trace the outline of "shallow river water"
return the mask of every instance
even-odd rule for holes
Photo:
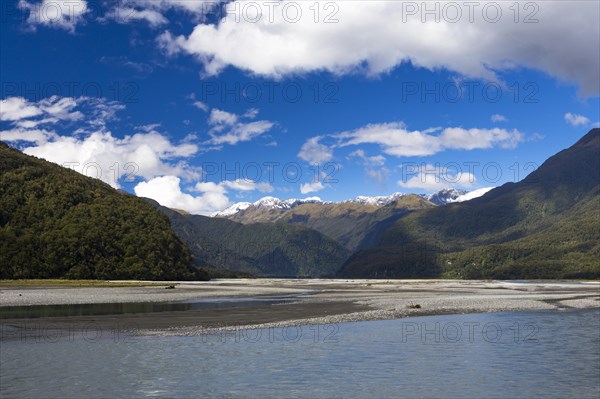
[[[415,317],[406,319],[255,330],[214,331],[189,337],[156,336],[150,337],[133,336],[120,330],[51,333],[31,336],[5,329],[0,346],[0,398],[127,398],[150,397],[280,398],[284,397],[313,398],[345,397],[350,398],[600,398],[600,310],[566,310]]]

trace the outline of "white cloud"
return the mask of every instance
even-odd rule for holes
[[[138,9],[130,7],[116,7],[108,13],[109,17],[116,21],[117,23],[126,24],[135,21],[145,21],[153,28],[159,27],[168,23],[168,19],[161,13],[153,9]]]
[[[225,144],[234,145],[240,142],[245,142],[250,141],[259,136],[271,130],[275,124],[267,120],[263,120],[248,122],[243,121],[243,119],[252,119],[257,116],[258,110],[252,109],[245,114],[241,116],[218,109],[212,109],[208,122],[212,127],[209,133],[211,139],[206,142],[206,144],[217,146]]]
[[[102,99],[81,97],[76,99],[53,96],[36,102],[29,102],[25,99],[12,97],[2,101],[2,119],[14,126],[0,132],[0,138],[4,141],[21,143],[23,152],[71,168],[89,176],[97,178],[116,188],[120,187],[119,181],[123,178],[141,177],[148,179],[163,175],[176,175],[187,178],[194,178],[198,176],[198,171],[181,160],[198,152],[198,145],[184,141],[179,144],[172,143],[167,137],[156,131],[159,125],[155,124],[137,126],[138,132],[119,138],[115,137],[106,127],[106,123],[116,118],[116,114],[124,105]],[[65,132],[69,130],[69,123],[77,121],[77,129],[69,135],[56,133],[55,127]],[[39,125],[51,125],[53,128],[40,128]]]
[[[493,114],[491,117],[491,121],[494,122],[507,122],[508,120],[504,115],[498,114]]]
[[[267,182],[256,182],[252,180],[246,179],[237,179],[233,181],[225,181],[220,183],[225,187],[238,191],[250,191],[273,192],[275,189]]]
[[[438,191],[448,187],[459,188],[470,188],[475,184],[476,178],[473,174],[455,170],[437,165],[428,164],[419,166],[416,170],[407,171],[407,174],[412,176],[405,181],[401,180],[397,182],[399,186],[408,189],[413,189],[424,190],[430,192]]]
[[[236,123],[238,119],[237,115],[218,109],[212,109],[209,119],[209,123],[215,125],[221,125],[219,124],[228,125],[232,125]]]
[[[197,14],[203,14],[213,9],[219,2],[212,0],[122,0],[121,3],[127,6],[133,7],[137,7],[141,9],[149,9],[153,10],[166,11],[170,9],[175,9]]]
[[[5,121],[16,121],[41,115],[43,112],[40,108],[33,104],[31,104],[25,99],[21,97],[10,97],[0,101],[0,120]]]
[[[57,137],[55,132],[43,129],[29,129],[19,128],[17,129],[13,129],[2,131],[0,131],[0,140],[8,142],[18,142],[20,141],[37,143],[35,144],[39,145],[43,144],[56,137]]]
[[[588,125],[591,121],[586,117],[582,115],[570,113],[566,113],[564,116],[565,121],[570,124],[570,125],[575,127]]]
[[[197,183],[191,190],[201,192],[199,196],[183,192],[181,185],[182,181],[200,178],[200,169],[186,164],[185,159],[198,153],[200,147],[195,143],[197,136],[189,135],[178,143],[171,142],[168,137],[158,131],[160,124],[148,124],[136,126],[134,133],[120,138],[114,136],[107,128],[107,122],[117,118],[117,112],[125,107],[121,104],[96,98],[67,98],[53,97],[32,103],[22,98],[8,98],[2,101],[2,120],[13,126],[0,132],[0,137],[3,141],[20,143],[24,153],[42,158],[77,171],[90,177],[97,178],[118,189],[124,178],[130,181],[137,177],[147,180],[135,186],[136,194],[154,199],[166,206],[183,209],[193,213],[209,214],[229,206],[228,190],[243,192],[257,191],[270,193],[275,189],[267,182],[256,182],[244,179],[217,183],[207,182]],[[217,110],[210,121],[213,126],[210,143],[235,143],[249,140],[274,126],[268,121],[243,122],[243,119],[254,118],[259,110],[252,109],[241,116]],[[59,134],[56,130],[66,131],[72,121],[77,121],[77,129],[70,135]],[[42,129],[37,126],[42,124],[51,125],[53,129]]]
[[[365,165],[372,166],[383,166],[385,162],[385,158],[381,155],[373,156],[366,156],[364,151],[365,150],[359,149],[347,155],[351,158],[355,157],[360,159]]]
[[[164,14],[170,10],[181,11],[186,12],[192,15],[194,19],[202,18],[207,13],[214,9],[219,3],[213,0],[122,0],[105,15],[105,19],[110,19],[122,24],[132,23],[138,21],[146,21],[151,28],[157,28],[169,23],[169,21]]]
[[[161,176],[153,179],[147,182],[143,182],[136,185],[134,189],[136,195],[153,199],[162,205],[171,208],[181,209],[193,214],[210,215],[216,211],[220,211],[228,207],[231,203],[227,195],[227,189],[246,192],[250,191],[273,192],[273,187],[268,183],[259,183],[248,180],[223,181],[219,183],[209,182],[199,182],[193,187],[188,190],[203,193],[197,196],[183,192],[181,186],[181,180],[176,176]]]
[[[497,128],[491,129],[483,129],[446,128],[437,133],[440,129],[429,129],[422,131],[408,131],[404,123],[370,124],[356,130],[331,135],[338,140],[338,146],[343,147],[364,144],[378,144],[385,153],[398,157],[413,156],[429,156],[447,150],[463,150],[486,149],[495,147],[512,148],[523,140],[523,134],[517,130],[511,131]],[[311,143],[312,138],[304,144]]]
[[[149,124],[136,126],[136,129],[140,131],[148,132],[152,131],[156,131],[161,125],[160,123],[156,123],[152,124]]]
[[[302,159],[312,164],[320,164],[331,160],[333,155],[332,154],[332,149],[327,146],[320,143],[320,140],[324,137],[320,136],[316,136],[309,139],[304,143],[298,155]]]
[[[306,194],[314,192],[317,192],[324,189],[326,187],[319,181],[309,183],[301,184],[300,189],[300,190],[302,194]]]
[[[29,2],[25,0],[20,0],[18,6],[20,9],[29,11],[27,22],[30,28],[35,30],[37,25],[41,25],[63,29],[72,33],[75,31],[77,24],[84,22],[84,16],[88,11],[87,0],[44,0],[40,2]]]
[[[44,140],[36,139],[37,146],[24,147],[23,152],[73,169],[88,176],[97,178],[116,188],[120,187],[119,179],[126,178],[141,177],[148,179],[164,175],[175,175],[190,178],[198,178],[198,171],[184,163],[177,160],[194,154],[197,150],[197,146],[185,143],[180,145],[173,144],[164,136],[156,132],[146,133],[139,133],[119,139],[115,137],[109,132],[97,132],[81,139],[70,136],[60,136],[55,134],[50,138]],[[23,136],[16,139],[22,140],[26,139],[30,140],[36,138]],[[3,139],[5,139],[4,132],[1,132]]]
[[[360,160],[364,167],[367,175],[379,183],[383,183],[386,178],[390,173],[390,170],[384,166],[386,158],[381,155],[371,156],[366,156],[364,150],[360,149],[354,151],[347,156],[350,158],[356,158]]]
[[[209,110],[209,109],[208,105],[201,101],[194,101],[193,104],[195,107],[205,112],[208,112]]]
[[[79,109],[87,106],[90,116],[85,123],[97,129],[104,127],[106,122],[115,118],[115,113],[124,108],[123,105],[113,101],[88,97],[71,98],[67,97],[52,96],[35,102],[31,102],[24,98],[20,97],[8,97],[0,101],[0,120],[10,122],[13,126],[24,129],[30,129],[42,125],[55,124],[62,121],[66,122],[83,121],[84,115]]]
[[[137,196],[154,199],[162,205],[171,208],[181,209],[194,214],[199,214],[208,215],[213,212],[223,209],[230,205],[229,200],[225,194],[223,187],[213,183],[200,183],[196,185],[195,190],[204,194],[197,196],[182,192],[181,187],[181,179],[176,176],[162,176],[152,179],[147,182],[142,182],[136,185],[134,189]]]
[[[271,122],[267,121],[258,121],[254,122],[237,124],[230,130],[223,134],[219,134],[211,133],[212,138],[208,143],[216,145],[225,144],[234,145],[240,142],[250,141],[255,138],[270,130],[275,125]]]
[[[255,119],[259,112],[259,110],[255,108],[252,108],[247,111],[246,111],[243,116],[246,118],[251,119]]]
[[[496,72],[525,67],[540,70],[561,80],[576,83],[584,95],[600,93],[600,25],[598,21],[600,3],[595,1],[553,1],[532,3],[534,9],[521,10],[517,24],[511,2],[477,2],[474,8],[459,2],[435,2],[426,7],[438,7],[441,19],[438,23],[433,15],[424,15],[425,4],[417,2],[365,1],[336,2],[325,10],[325,2],[318,2],[321,12],[319,23],[314,23],[314,2],[296,2],[285,0],[277,4],[271,19],[265,6],[258,22],[247,15],[228,15],[216,24],[198,23],[190,35],[174,36],[167,30],[158,41],[170,53],[185,52],[194,56],[202,63],[206,74],[217,74],[228,65],[260,75],[279,77],[284,75],[326,70],[338,74],[361,71],[371,75],[384,73],[405,62],[432,70],[444,68],[466,77],[497,79]],[[285,6],[294,9],[299,5],[302,9],[302,16],[298,22],[290,21],[295,12],[284,13]],[[226,4],[228,10],[245,9],[243,0]],[[500,21],[490,22],[496,11],[490,8],[502,7]],[[332,13],[336,23],[325,23],[324,18]],[[456,10],[450,8],[459,6],[460,20],[455,20]],[[409,13],[408,6],[417,7],[417,13]],[[533,23],[525,23],[528,16],[537,20]]]

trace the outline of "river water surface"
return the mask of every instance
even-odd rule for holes
[[[42,336],[21,335],[13,330],[4,331],[0,351],[0,393],[2,398],[129,398],[148,397],[283,398],[326,398],[333,397],[356,398],[600,398],[600,310],[567,310],[435,316],[278,329],[218,331],[189,337],[157,336],[149,337],[133,336],[119,330]]]

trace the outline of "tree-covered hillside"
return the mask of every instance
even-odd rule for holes
[[[189,246],[194,255],[197,265],[213,270],[226,270],[247,273],[257,276],[266,277],[313,277],[332,276],[337,272],[349,255],[349,251],[335,241],[315,230],[283,223],[258,223],[244,224],[221,218],[214,218],[195,215],[184,215],[153,203],[169,217],[176,232]]]
[[[415,212],[399,220],[385,233],[377,247],[355,253],[346,263],[338,275],[345,277],[406,277],[439,276],[466,278],[600,278],[600,129],[593,129],[574,145],[550,158],[521,182],[506,184],[475,200]]]
[[[0,142],[0,278],[146,279],[153,280],[176,279],[205,279],[207,275],[192,266],[191,254],[184,243],[173,232],[168,219],[151,205],[133,196],[121,194],[106,184],[49,162],[26,155]]]

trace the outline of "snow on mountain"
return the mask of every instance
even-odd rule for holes
[[[484,195],[485,194],[495,188],[496,187],[486,187],[469,192],[460,196],[454,200],[449,202],[462,202],[477,198]]]
[[[276,209],[282,209],[286,210],[294,208],[302,204],[311,203],[329,203],[323,201],[318,197],[311,197],[303,199],[294,199],[282,200],[275,197],[265,197],[253,203],[245,202],[236,203],[222,211],[212,214],[213,217],[228,217],[245,210],[252,206],[259,208]]]
[[[351,200],[345,201],[346,202],[350,202],[364,204],[379,206],[384,206],[389,204],[405,196],[406,195],[402,193],[398,192],[388,196],[371,196],[373,197],[365,196],[358,196]]]
[[[309,203],[325,203],[318,197],[311,197],[303,199],[293,199],[283,200],[273,197],[265,197],[253,203],[255,207],[271,208],[276,209],[291,209],[299,205]]]
[[[327,201],[323,201],[318,197],[311,197],[303,199],[292,199],[284,200],[274,197],[265,197],[253,203],[247,202],[236,203],[224,210],[213,214],[214,217],[228,217],[245,210],[251,207],[273,209],[289,210],[303,204],[314,203],[330,204],[335,202]],[[430,194],[421,194],[420,196],[432,202],[437,205],[445,205],[449,203],[461,202],[476,198],[484,194],[493,188],[483,188],[470,192],[453,189],[444,189],[436,193]],[[378,206],[385,206],[407,195],[403,193],[398,192],[387,196],[358,196],[350,200],[340,202],[348,202]]]
[[[467,191],[454,189],[443,189],[436,193],[423,195],[423,197],[437,205],[445,205],[449,203],[455,202],[461,196],[467,194]]]
[[[239,202],[241,203],[236,203],[222,211],[217,212],[211,215],[211,216],[216,217],[225,217],[233,215],[239,212],[247,209],[254,204],[247,202]]]

